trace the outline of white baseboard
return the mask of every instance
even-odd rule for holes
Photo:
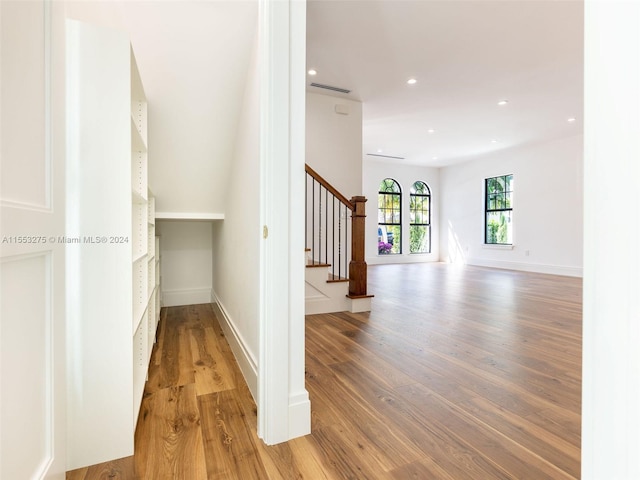
[[[162,290],[162,302],[163,306],[167,307],[210,303],[210,288],[205,288],[201,289],[170,290]]]
[[[308,392],[305,390],[297,394],[290,395],[289,400],[289,432],[288,430],[289,439],[293,439],[302,436],[306,435],[311,433],[311,407]]]
[[[428,263],[439,262],[439,256],[434,253],[430,254],[397,254],[379,255],[371,256],[366,258],[366,264],[371,265],[397,264],[416,263]]]
[[[466,263],[470,265],[512,270],[531,272],[564,276],[579,277],[583,277],[583,267],[575,267],[558,265],[540,264],[517,262],[502,261],[476,258],[467,258]]]
[[[247,347],[245,342],[235,327],[233,320],[230,317],[214,291],[210,292],[214,306],[214,310],[220,322],[220,324],[237,362],[254,399],[257,401],[258,397],[258,368],[256,360]]]
[[[232,350],[253,397],[257,402],[258,396],[258,371],[257,362],[246,347],[241,335],[237,331],[232,320],[217,296],[212,289],[210,293],[216,315],[220,322],[221,327]],[[289,414],[288,423],[288,434],[290,439],[310,434],[311,416],[311,407],[308,392],[304,390],[295,394],[290,394],[288,409]]]
[[[352,313],[367,312],[372,310],[371,305],[372,297],[367,297],[365,298],[355,298],[347,299],[350,300],[350,312]]]

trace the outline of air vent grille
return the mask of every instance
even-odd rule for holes
[[[349,90],[338,87],[315,83],[310,83],[310,86],[329,90],[347,94],[351,92],[351,90]]]
[[[368,156],[382,157],[386,158],[399,159],[405,159],[405,157],[394,156],[378,154],[367,153]]]

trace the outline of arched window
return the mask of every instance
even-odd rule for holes
[[[416,181],[412,186],[410,190],[410,253],[431,253],[431,215],[431,196],[429,187],[423,181]]]
[[[378,203],[378,254],[402,253],[401,228],[402,223],[401,204],[401,189],[399,183],[390,178],[386,178],[381,183],[379,188]]]

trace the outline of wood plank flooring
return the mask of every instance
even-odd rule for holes
[[[312,403],[312,434],[269,448],[256,437],[256,408],[215,317],[216,305],[164,308],[137,429],[135,456],[67,473],[67,480],[123,479],[186,480],[215,479],[308,479],[313,480],[362,479],[386,480],[429,479],[457,480],[474,479],[580,479],[581,339],[581,279],[441,264],[369,266],[369,290],[375,294],[371,313],[310,315],[306,319],[306,383]]]

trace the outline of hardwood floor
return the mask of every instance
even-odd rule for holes
[[[136,456],[67,473],[67,480],[120,479],[312,479],[444,479],[576,479],[580,477],[581,346],[581,279],[441,264],[369,266],[369,291],[374,293],[372,313],[342,313],[306,316],[306,381],[312,404],[312,435],[267,448],[256,436],[256,409],[215,317],[215,305],[164,308],[136,434]]]

